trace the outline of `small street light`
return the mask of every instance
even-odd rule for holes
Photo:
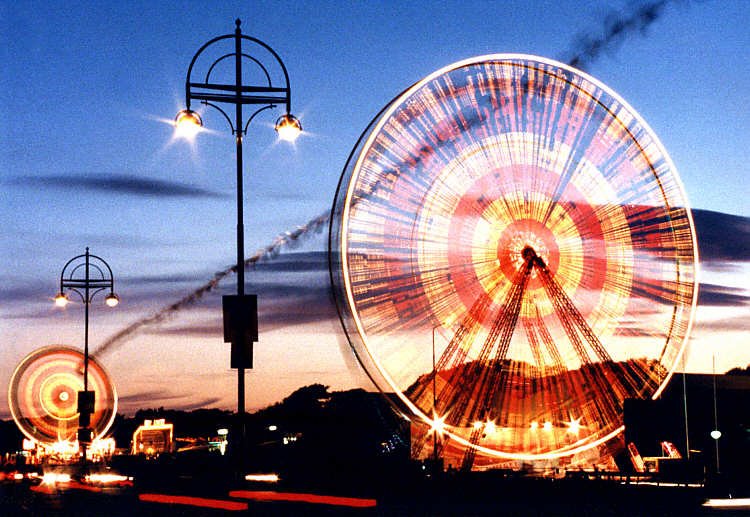
[[[111,268],[103,258],[90,254],[88,246],[85,253],[74,257],[67,262],[63,268],[60,277],[60,289],[54,300],[57,307],[65,307],[70,301],[68,293],[76,293],[84,304],[84,390],[78,392],[78,407],[79,419],[78,440],[82,450],[82,460],[85,465],[87,446],[92,440],[92,431],[90,427],[91,417],[95,410],[95,391],[88,391],[89,335],[89,307],[95,295],[100,292],[109,290],[105,298],[105,304],[110,307],[118,306],[119,298],[114,292],[114,281]]]

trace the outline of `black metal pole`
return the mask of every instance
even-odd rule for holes
[[[84,302],[85,314],[84,359],[84,391],[88,391],[88,354],[89,332],[89,304],[90,292],[89,288],[90,278],[90,266],[89,249],[87,246],[85,256],[85,291]]]
[[[686,454],[687,460],[690,460],[691,454],[690,448],[689,433],[688,411],[687,396],[687,389],[685,368],[686,364],[685,365],[686,360],[687,350],[684,350],[682,360],[682,380],[684,421],[685,429],[685,434]]]
[[[242,112],[242,39],[239,19],[236,19],[235,42],[236,97],[235,101],[236,115],[235,129],[236,137],[236,165],[237,187],[237,294],[240,299],[245,294],[244,255],[244,224],[243,195],[243,165],[242,142],[243,137]],[[237,451],[239,468],[244,457],[245,435],[245,368],[241,363],[238,368],[238,397],[239,441]]]
[[[85,254],[85,288],[84,305],[85,313],[84,336],[84,391],[88,398],[88,388],[89,336],[89,316],[90,294],[90,262],[89,249],[87,246]],[[82,447],[83,454],[82,459],[84,466],[87,461],[87,442],[83,440]],[[86,419],[87,423],[91,415],[87,415]],[[88,427],[88,422],[86,427]],[[80,440],[80,432],[79,437]]]
[[[718,422],[717,395],[716,381],[715,352],[712,357],[712,364],[713,380],[713,398],[714,420],[714,431],[719,431]],[[720,474],[719,447],[719,440],[720,436],[714,437],[715,447],[715,456],[716,474]]]
[[[89,353],[89,337],[90,307],[92,299],[98,292],[108,288],[110,292],[105,301],[112,306],[116,305],[118,299],[113,290],[114,282],[111,269],[107,263],[99,257],[91,254],[87,246],[85,252],[70,259],[64,266],[60,276],[60,291],[55,298],[56,304],[64,306],[68,300],[66,290],[74,292],[80,297],[84,307],[83,385],[83,389],[78,392],[77,408],[79,415],[77,436],[82,456],[81,463],[85,465],[88,459],[87,454],[93,433],[91,427],[91,416],[95,411],[95,391],[89,391],[88,373],[90,360]]]
[[[435,326],[432,329],[432,354],[433,376],[433,419],[437,419],[436,402],[436,377],[435,344]],[[437,426],[433,423],[434,427],[433,438],[433,474],[437,471],[438,460],[437,437]]]

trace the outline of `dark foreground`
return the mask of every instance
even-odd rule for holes
[[[719,509],[702,506],[709,493],[702,487],[651,485],[627,485],[615,480],[593,479],[535,479],[487,474],[446,474],[437,479],[401,477],[394,485],[348,487],[337,490],[334,486],[301,487],[283,483],[263,484],[217,478],[160,479],[156,476],[125,486],[94,486],[73,481],[68,483],[6,482],[0,485],[0,516],[129,516],[136,515],[153,516],[252,515],[275,516],[475,516],[496,515],[526,516],[673,516],[750,515],[750,505],[733,509]]]

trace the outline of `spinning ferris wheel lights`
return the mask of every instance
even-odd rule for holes
[[[24,358],[14,371],[9,385],[8,398],[12,417],[23,434],[29,439],[50,446],[60,442],[75,442],[78,434],[78,417],[77,398],[84,385],[83,370],[84,357],[82,352],[74,348],[65,346],[48,346],[35,351]],[[95,402],[90,419],[91,439],[98,439],[105,435],[115,418],[117,407],[117,395],[108,373],[97,360],[89,357],[89,389],[95,393]]]
[[[432,427],[435,414],[445,418],[445,433],[454,448],[466,448],[463,464],[471,466],[475,452],[483,457],[527,461],[573,457],[590,451],[593,456],[622,431],[622,407],[624,399],[655,397],[664,389],[682,354],[692,323],[697,292],[695,235],[689,209],[674,166],[653,132],[628,104],[597,80],[563,64],[531,56],[498,54],[465,60],[435,72],[398,96],[376,117],[358,142],[342,175],[332,211],[330,245],[331,276],[342,325],[356,355],[379,389],[395,393],[416,421]],[[443,337],[437,345],[425,337],[437,334]],[[494,422],[498,433],[476,422]]]

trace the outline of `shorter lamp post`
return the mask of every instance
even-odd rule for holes
[[[443,470],[440,460],[440,448],[443,442],[445,427],[445,417],[439,417],[437,411],[437,388],[436,381],[437,377],[436,360],[436,354],[435,331],[443,325],[439,324],[432,327],[432,411],[432,421],[433,447],[432,470],[434,476]]]
[[[114,292],[113,286],[114,282],[111,268],[104,260],[97,256],[90,254],[87,246],[85,253],[74,257],[65,264],[60,275],[60,290],[55,298],[55,304],[59,307],[65,307],[70,300],[67,293],[73,292],[79,296],[84,305],[84,366],[83,377],[84,383],[83,390],[78,392],[77,408],[79,415],[79,427],[77,435],[79,443],[82,449],[82,461],[86,463],[87,445],[92,441],[91,416],[95,410],[95,391],[88,391],[88,371],[89,355],[88,351],[89,335],[89,305],[96,294],[102,291],[109,290],[105,298],[106,305],[113,308],[119,304],[119,298]]]
[[[711,438],[715,441],[715,460],[716,474],[720,474],[719,445],[719,440],[722,435],[718,425],[718,418],[716,378],[715,353],[712,357],[713,383],[713,399],[714,421],[713,429],[710,433]]]
[[[436,327],[433,325],[432,332],[432,376],[433,406],[433,418],[437,418],[437,410],[436,405],[437,401],[436,388],[436,363],[435,340],[435,333]],[[433,469],[437,469],[438,456],[437,439],[437,429],[433,434]]]

